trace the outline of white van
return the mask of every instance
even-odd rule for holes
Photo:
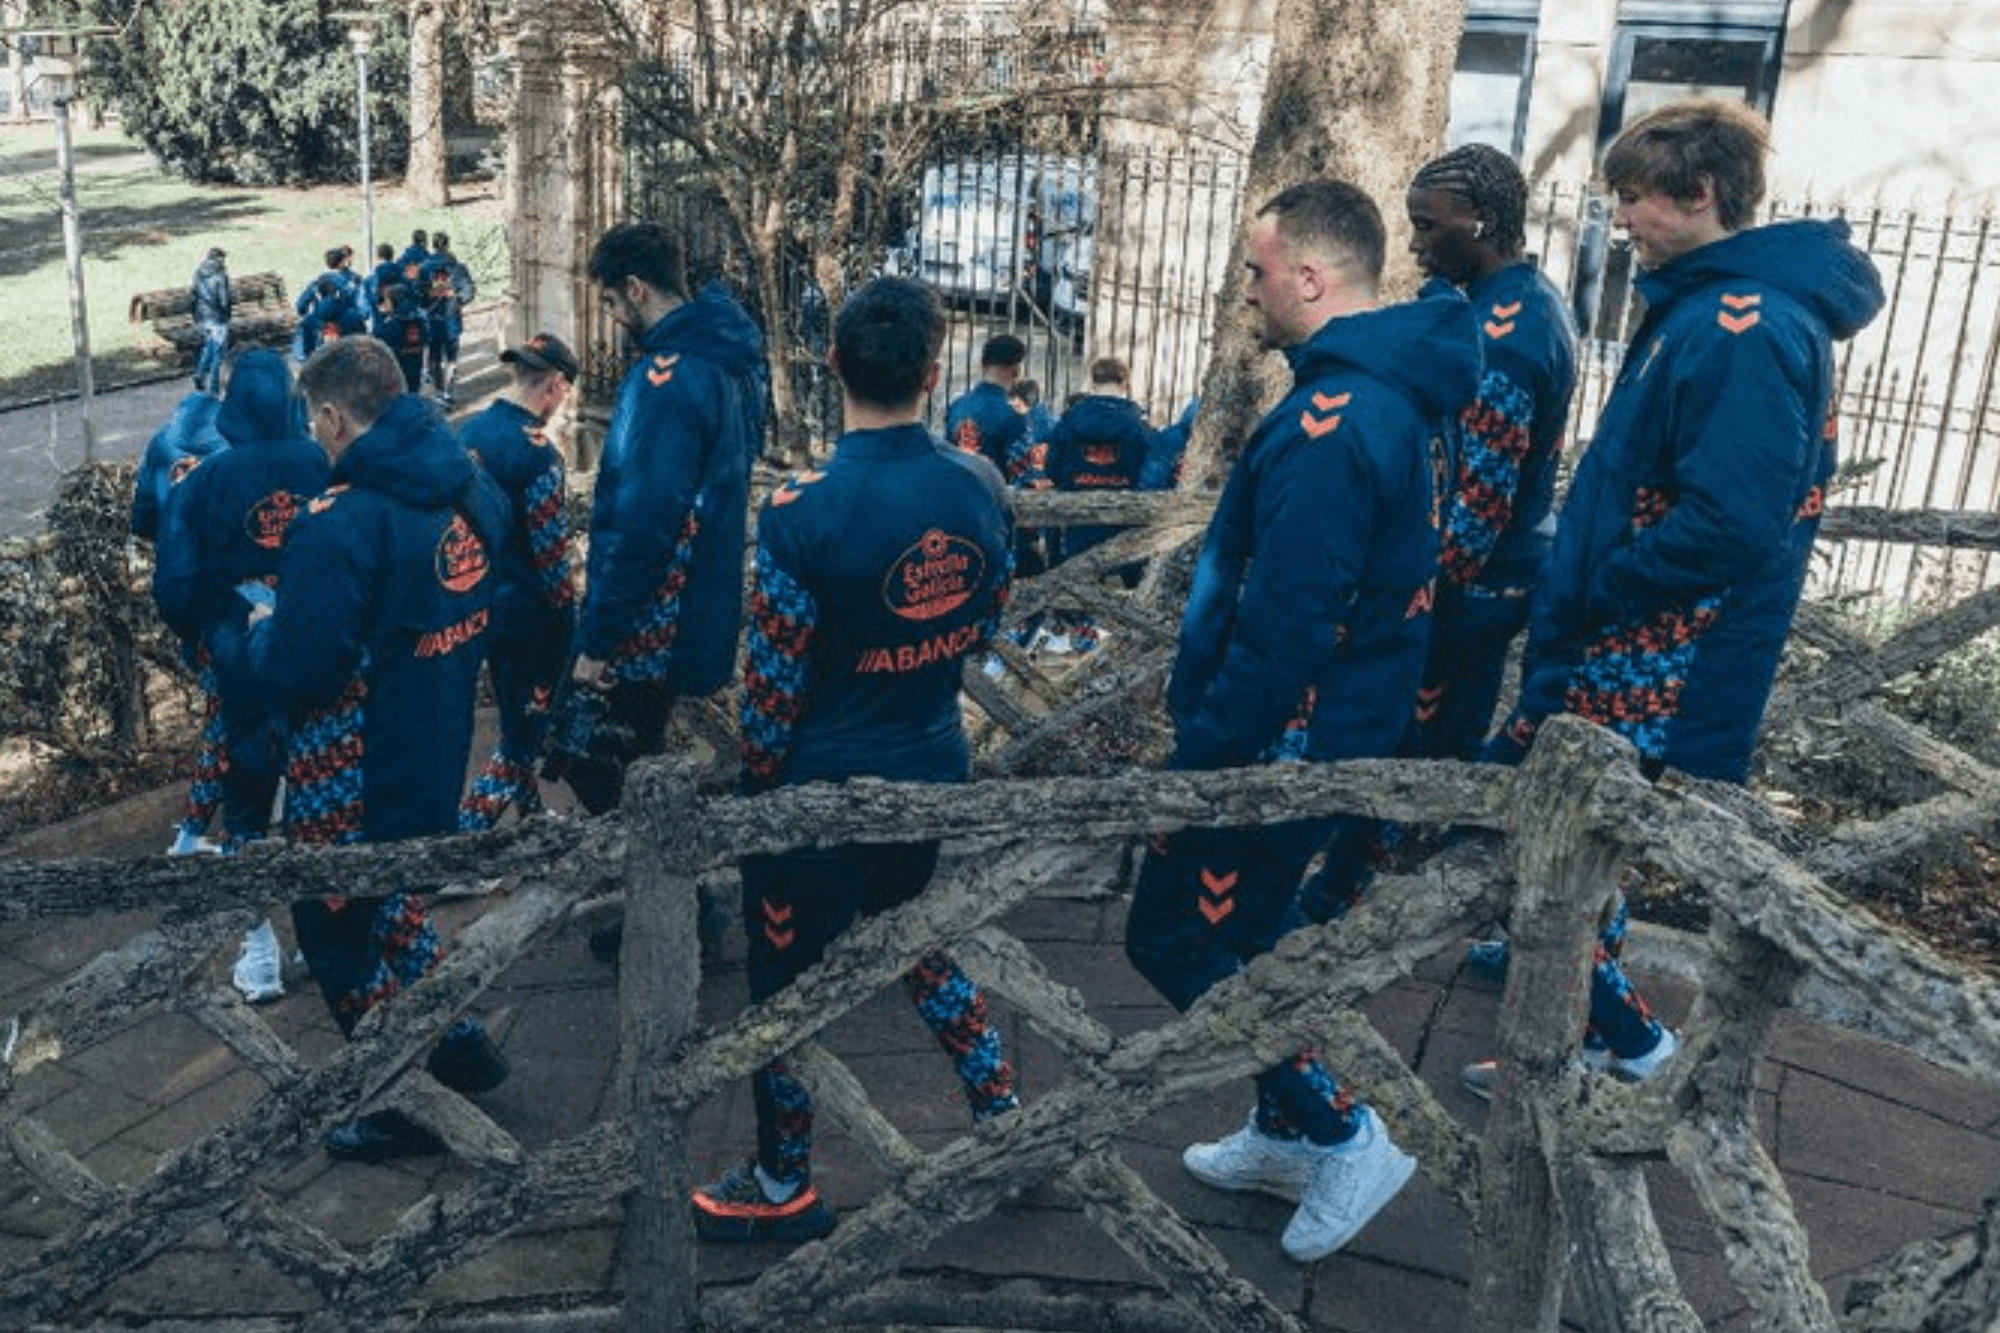
[[[1093,225],[1096,203],[1096,164],[1075,157],[1016,153],[985,159],[963,159],[934,164],[924,171],[917,222],[898,249],[896,268],[926,283],[948,298],[979,304],[1002,303],[1017,297],[1046,307],[1061,261]]]

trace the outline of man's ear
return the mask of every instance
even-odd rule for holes
[[[1304,259],[1299,262],[1298,269],[1299,278],[1298,285],[1299,294],[1303,303],[1309,305],[1316,303],[1326,295],[1330,285],[1328,272],[1316,260]]]
[[[1695,190],[1686,203],[1690,211],[1699,212],[1709,211],[1715,206],[1717,198],[1714,180],[1711,174],[1704,173],[1699,176]]]

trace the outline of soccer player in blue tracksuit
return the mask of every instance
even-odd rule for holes
[[[1029,416],[1017,409],[1012,393],[1021,381],[1027,350],[1025,343],[1013,334],[996,334],[985,341],[981,352],[982,381],[953,401],[946,412],[945,439],[961,451],[987,457],[1010,486],[1022,489],[1046,489],[1049,484],[1045,471],[1046,446],[1033,432]],[[1033,529],[1021,529],[1016,532],[1015,574],[1025,579],[1041,573],[1049,566],[1041,535]]]
[[[1425,660],[1438,547],[1437,510],[1448,475],[1444,432],[1479,384],[1479,335],[1471,307],[1455,291],[1388,308],[1375,306],[1386,238],[1379,211],[1363,191],[1342,181],[1313,181],[1284,190],[1258,211],[1247,243],[1248,301],[1262,317],[1266,342],[1286,351],[1294,388],[1256,428],[1231,471],[1199,554],[1167,697],[1177,730],[1172,768],[1205,771],[1281,759],[1321,762],[1394,754],[1407,728]],[[1154,844],[1141,868],[1126,929],[1127,956],[1181,1010],[1268,950],[1296,923],[1299,879],[1330,821],[1310,820],[1249,829],[1184,830]],[[1308,1263],[1340,1248],[1399,1191],[1415,1167],[1374,1114],[1306,1052],[1259,1075],[1255,1111],[1233,1136],[1186,1149],[1182,1163],[1199,1180],[1219,1188],[1271,1192],[1299,1204],[1281,1239],[1287,1256]]]
[[[1832,344],[1864,328],[1884,303],[1879,277],[1839,221],[1806,220],[1751,226],[1762,195],[1770,127],[1758,113],[1736,102],[1698,100],[1665,106],[1627,127],[1607,151],[1601,173],[1616,196],[1614,219],[1632,238],[1646,309],[1571,485],[1531,611],[1519,706],[1487,750],[1499,762],[1519,762],[1544,719],[1566,711],[1612,728],[1632,741],[1648,774],[1670,767],[1698,777],[1742,782],[1803,584],[1837,450]],[[1615,960],[1623,909],[1598,956],[1589,1019],[1600,1046],[1589,1062],[1632,1081],[1653,1076],[1678,1046],[1626,981]]]
[[[543,428],[569,395],[580,366],[568,346],[553,334],[538,334],[500,356],[512,373],[509,389],[459,429],[461,443],[510,498],[513,514],[507,540],[495,555],[499,585],[487,655],[501,734],[497,748],[475,777],[459,809],[461,830],[492,828],[510,803],[525,817],[543,809],[535,774],[545,734],[548,709],[567,659],[575,603],[564,459]]]
[[[159,534],[163,506],[175,477],[192,467],[203,457],[227,445],[213,425],[221,404],[218,396],[198,390],[183,397],[169,417],[151,437],[137,467],[129,525],[134,536],[153,543]],[[203,724],[190,775],[188,796],[166,854],[181,855],[219,850],[205,835],[222,805],[222,776],[226,763],[220,705],[212,666],[196,645],[184,642],[184,648],[195,654],[186,659],[195,672],[202,697]]]
[[[743,785],[747,791],[860,776],[923,782],[963,782],[969,775],[969,748],[961,723],[959,683],[963,664],[984,650],[1007,596],[1012,532],[1001,479],[984,460],[947,449],[922,425],[922,403],[936,381],[944,324],[935,296],[917,283],[888,277],[871,283],[845,302],[835,323],[831,365],[843,388],[845,430],[827,464],[786,480],[760,513],[742,706]],[[923,891],[937,863],[937,844],[845,846],[746,859],[743,874],[751,999],[769,998],[814,964],[855,918],[904,903]],[[758,1136],[755,1156],[694,1193],[694,1218],[699,1235],[714,1240],[809,1239],[831,1231],[836,1220],[810,1180],[812,1102],[779,1060],[754,1075]],[[983,996],[947,957],[933,952],[904,976],[905,989],[957,1069],[976,1121],[1018,1106],[1000,1035],[988,1020]]]
[[[1529,601],[1551,533],[1556,477],[1574,378],[1574,340],[1563,296],[1524,256],[1527,182],[1510,156],[1486,144],[1459,147],[1419,169],[1406,196],[1412,251],[1422,272],[1464,290],[1481,322],[1483,367],[1478,397],[1460,415],[1453,438],[1454,481],[1445,506],[1436,603],[1424,680],[1402,753],[1413,758],[1475,759],[1491,728],[1511,645],[1526,624]],[[1352,905],[1384,855],[1417,853],[1420,841],[1407,827],[1345,820],[1321,867],[1301,893],[1302,908],[1313,921],[1327,921]],[[1504,958],[1504,944],[1481,944],[1474,955],[1490,964]]]
[[[742,613],[744,543],[748,517],[747,401],[761,382],[762,340],[752,320],[717,284],[687,297],[678,242],[656,223],[625,223],[608,230],[592,253],[588,269],[612,316],[636,342],[641,355],[620,385],[595,484],[584,596],[578,619],[571,671],[551,715],[547,776],[566,781],[589,814],[601,814],[617,805],[627,764],[663,750],[672,706],[680,695],[705,695],[724,685],[734,667]]]
[[[154,597],[164,619],[186,643],[195,643],[213,663],[227,764],[222,773],[225,847],[266,835],[279,778],[281,734],[258,685],[248,671],[241,637],[246,607],[236,589],[245,581],[274,585],[284,541],[292,519],[324,488],[330,475],[325,454],[306,431],[283,357],[258,348],[236,359],[215,425],[231,447],[208,455],[178,477],[165,507],[153,583]]]
[[[476,285],[467,267],[451,252],[449,236],[441,231],[434,236],[432,253],[419,269],[417,289],[426,314],[426,369],[438,398],[447,407],[453,406],[457,363],[462,332],[464,308],[476,298]]]
[[[1128,491],[1136,489],[1153,436],[1142,407],[1130,397],[1131,375],[1124,361],[1114,357],[1100,357],[1089,366],[1091,389],[1064,412],[1046,438],[1045,470],[1054,489],[1061,491]],[[1061,532],[1051,564],[1079,555],[1119,533],[1117,527],[1081,526]]]
[[[494,594],[493,555],[505,540],[510,517],[507,499],[465,452],[433,404],[407,392],[389,349],[373,338],[346,338],[322,346],[301,369],[298,382],[313,431],[332,465],[331,485],[294,519],[281,556],[275,609],[252,611],[248,660],[288,725],[284,830],[291,841],[316,844],[379,842],[454,831],[472,735],[475,691]],[[421,896],[396,889],[384,895],[294,902],[296,937],[339,1027],[348,1034],[369,1008],[421,979],[442,958],[442,945]],[[325,1137],[329,1153],[348,1160],[379,1161],[442,1148],[431,1132],[391,1110],[336,1126]],[[506,1064],[475,1020],[461,1018],[433,1050],[428,1067],[446,1085],[467,1093],[488,1090],[506,1077]]]

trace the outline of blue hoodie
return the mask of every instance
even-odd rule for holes
[[[251,659],[259,677],[292,724],[287,763],[286,836],[309,843],[391,840],[454,831],[472,735],[475,690],[495,589],[492,556],[505,538],[510,516],[507,499],[461,447],[435,406],[413,394],[396,398],[370,430],[349,444],[333,469],[332,485],[296,519],[282,554],[276,612],[252,632]]]
[[[310,437],[283,357],[260,348],[240,356],[214,424],[231,447],[212,454],[177,478],[164,508],[152,591],[164,619],[185,641],[194,642],[225,621],[240,622],[246,606],[234,590],[244,580],[273,581],[288,527],[298,512],[325,487],[330,472],[323,449]]]
[[[1118,394],[1090,394],[1081,398],[1063,414],[1046,438],[1046,471],[1054,488],[1061,491],[1123,491],[1136,490],[1154,435],[1139,404]],[[1061,558],[1071,558],[1119,534],[1116,526],[1080,526],[1061,531],[1059,542]]]
[[[1424,663],[1438,547],[1438,507],[1446,476],[1445,422],[1475,395],[1481,367],[1480,335],[1471,306],[1454,292],[1334,319],[1287,353],[1295,379],[1291,394],[1257,426],[1231,472],[1202,546],[1184,616],[1168,701],[1178,727],[1174,769],[1221,769],[1275,756],[1330,760],[1392,754],[1409,720]]]
[[[577,632],[577,653],[606,662],[614,681],[665,680],[675,694],[706,695],[726,683],[734,666],[741,623],[750,452],[746,443],[751,400],[763,368],[762,339],[747,315],[717,287],[663,315],[640,339],[641,356],[620,385],[596,481],[587,565],[587,586]]]
[[[168,419],[150,439],[137,468],[134,497],[129,521],[132,534],[145,540],[155,540],[160,524],[162,506],[176,473],[192,465],[194,461],[226,446],[226,442],[212,426],[222,400],[202,390],[184,396]]]
[[[1797,221],[1746,230],[1688,253],[1637,281],[1648,306],[1570,490],[1532,612],[1520,710],[1495,746],[1497,759],[1519,755],[1544,717],[1565,710],[1613,727],[1634,741],[1648,765],[1670,765],[1696,776],[1738,780],[1746,776],[1757,730],[1798,600],[1837,450],[1832,344],[1864,328],[1884,303],[1879,278],[1869,257],[1848,242],[1845,222]]]

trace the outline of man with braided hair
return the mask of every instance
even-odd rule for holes
[[[1402,752],[1411,757],[1473,759],[1491,727],[1510,645],[1526,624],[1530,594],[1552,532],[1556,474],[1574,378],[1574,339],[1560,293],[1523,254],[1527,183],[1515,161],[1492,146],[1472,143],[1431,161],[1417,172],[1404,201],[1412,230],[1410,249],[1423,273],[1463,290],[1481,321],[1484,364],[1478,397],[1461,413],[1453,433],[1454,481],[1445,501],[1436,603],[1424,677]],[[1344,822],[1321,867],[1302,892],[1302,905],[1310,918],[1323,922],[1345,911],[1368,881],[1376,861],[1406,839],[1406,829],[1355,818]]]

